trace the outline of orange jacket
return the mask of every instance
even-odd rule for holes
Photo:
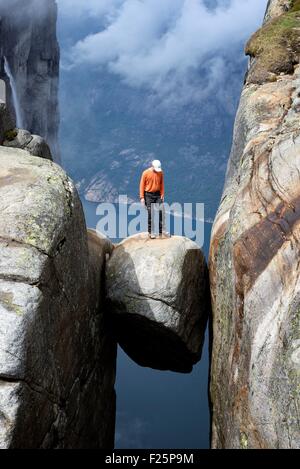
[[[161,197],[163,198],[164,196],[164,176],[163,171],[161,172],[155,172],[151,167],[143,172],[140,183],[140,199],[144,199],[144,192],[160,192]]]

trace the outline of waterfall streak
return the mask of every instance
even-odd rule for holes
[[[21,109],[16,87],[16,83],[11,71],[9,64],[6,57],[4,57],[4,69],[6,74],[9,79],[12,92],[13,103],[15,111],[16,117],[16,124],[17,128],[24,128]]]

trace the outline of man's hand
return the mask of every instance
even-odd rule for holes
[[[145,200],[143,197],[141,200],[141,204],[144,205],[145,205]]]

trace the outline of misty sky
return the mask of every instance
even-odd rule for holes
[[[265,11],[267,0],[107,0],[58,0],[60,14],[65,21],[72,20],[73,25],[89,19],[93,22],[93,29],[88,35],[69,42],[69,47],[63,51],[63,67],[74,67],[82,65],[103,68],[117,75],[130,86],[141,86],[147,88],[166,102],[177,100],[183,104],[200,101],[212,93],[219,92],[231,75],[236,62],[242,60],[242,54],[238,53],[247,39],[260,25]]]

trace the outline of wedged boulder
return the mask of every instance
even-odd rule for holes
[[[13,148],[17,148],[27,150],[31,155],[36,156],[47,159],[52,160],[51,152],[49,147],[45,140],[41,136],[33,135],[28,131],[21,129],[13,129],[5,134],[5,138],[3,142],[3,146]]]
[[[89,244],[81,204],[73,184],[63,170],[49,160],[33,157],[27,151],[0,147],[0,386],[0,448],[112,448],[114,438],[115,402],[114,390],[116,345],[106,332],[104,317],[103,290],[99,281],[104,275],[104,261],[108,247],[93,239]]]
[[[114,328],[119,343],[126,353],[140,365],[163,370],[171,370],[179,372],[190,372],[194,364],[200,359],[209,309],[207,270],[206,262],[201,250],[195,243],[186,238],[175,236],[169,239],[148,240],[148,234],[141,234],[126,239],[115,248],[107,265],[106,275],[107,298]]]

